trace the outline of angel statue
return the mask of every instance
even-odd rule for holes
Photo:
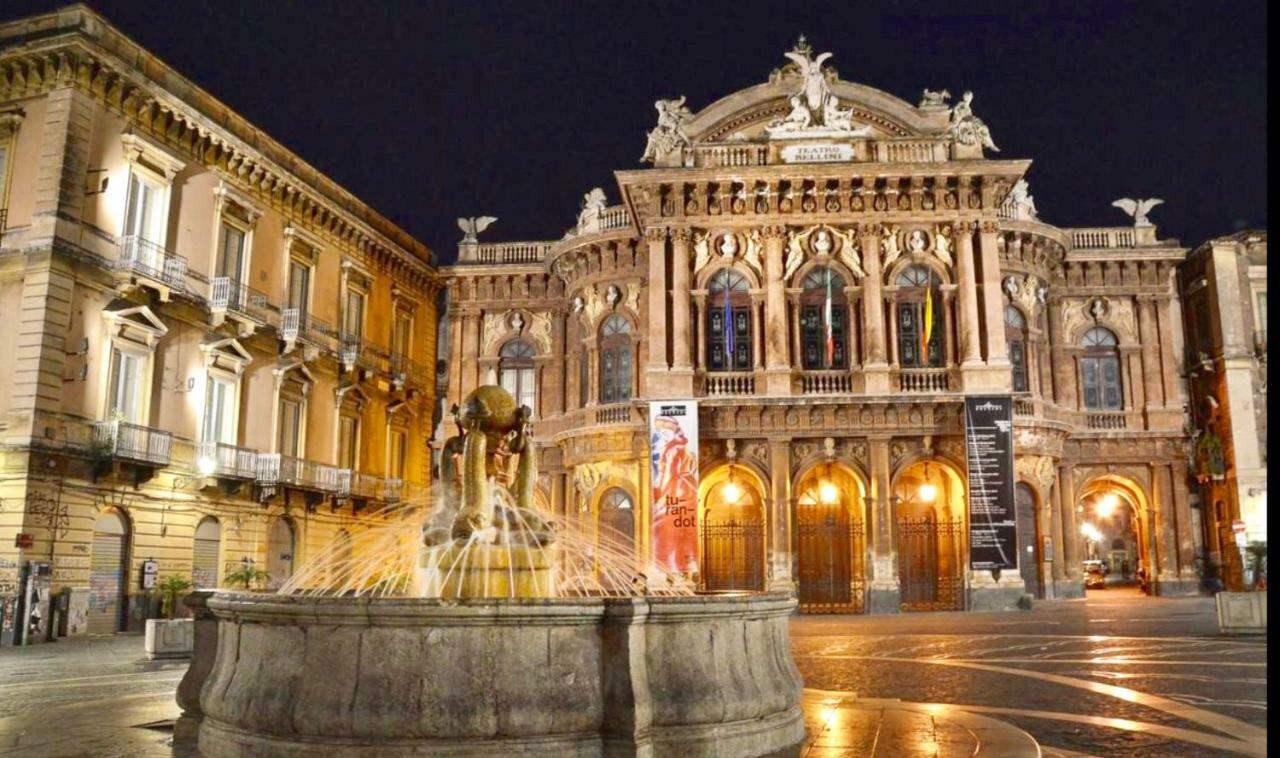
[[[1147,214],[1156,206],[1165,202],[1160,198],[1140,199],[1121,198],[1114,201],[1112,205],[1123,210],[1127,214],[1134,218],[1134,227],[1145,227],[1154,226],[1148,218]]]
[[[865,277],[865,272],[862,268],[858,245],[852,232],[847,232],[832,228],[831,233],[841,242],[836,256],[851,272],[856,278],[861,279]]]
[[[935,91],[924,88],[922,97],[918,107],[923,108],[927,108],[946,107],[945,102],[950,99],[951,95],[946,89]]]
[[[460,228],[465,233],[461,243],[474,243],[478,242],[477,235],[497,220],[496,217],[485,217],[458,218],[457,222]]]
[[[999,152],[991,138],[989,130],[983,121],[973,114],[971,106],[974,94],[970,91],[966,91],[963,95],[960,103],[952,108],[950,114],[950,120],[947,130],[960,144],[967,145],[979,144],[995,152]]]
[[[690,140],[682,126],[693,117],[693,113],[685,106],[686,96],[671,100],[658,100],[653,104],[658,112],[657,126],[647,134],[647,143],[645,151],[641,158],[641,162],[654,162],[678,147],[690,145]]]
[[[760,230],[756,229],[750,232],[747,236],[747,248],[743,256],[744,261],[750,266],[758,272],[762,271],[761,251],[763,246]]]
[[[605,208],[607,200],[603,189],[598,187],[583,195],[582,208],[578,216],[577,227],[578,232],[597,230],[599,217]]]
[[[701,270],[710,260],[710,252],[709,245],[710,241],[708,233],[695,233],[693,246],[695,254],[694,271],[695,273]]]
[[[807,238],[814,230],[816,226],[804,231],[789,231],[788,250],[784,265],[783,282],[788,281],[795,272],[802,264],[805,258],[804,243]]]
[[[950,224],[943,224],[938,227],[937,232],[934,238],[934,253],[943,263],[949,267],[953,266],[953,260],[951,252],[953,246],[952,235],[952,229]]]
[[[901,254],[897,234],[895,229],[888,225],[881,226],[881,235],[880,244],[883,269],[887,269]]]
[[[810,49],[802,37],[796,48],[784,55],[795,63],[803,81],[803,86],[798,95],[802,95],[809,113],[819,117],[823,114],[829,92],[822,69],[822,64],[833,55],[829,51],[811,59],[809,54]]]

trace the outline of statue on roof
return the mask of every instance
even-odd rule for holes
[[[789,98],[790,110],[786,116],[776,121],[766,129],[771,137],[831,135],[848,136],[865,136],[870,133],[870,127],[866,126],[855,128],[852,122],[853,108],[840,108],[838,99],[831,90],[827,79],[832,70],[823,68],[823,64],[833,55],[829,52],[812,57],[812,48],[802,35],[795,48],[784,55],[794,64],[783,68],[784,72],[791,71],[801,79],[801,88]]]
[[[950,110],[950,117],[947,133],[953,136],[957,143],[968,146],[975,145],[980,145],[995,152],[999,152],[992,139],[988,128],[983,121],[973,114],[971,106],[973,95],[972,91],[966,91],[959,102]]]
[[[655,101],[654,105],[658,113],[658,121],[656,127],[647,133],[647,143],[645,151],[641,158],[641,162],[655,162],[678,148],[690,145],[690,141],[682,126],[693,118],[693,114],[685,104],[686,97],[682,96],[676,99]]]
[[[1163,203],[1162,199],[1157,198],[1141,199],[1122,198],[1114,201],[1112,205],[1119,208],[1134,219],[1134,227],[1147,227],[1154,226],[1148,218],[1148,213],[1156,206]]]
[[[1037,220],[1037,212],[1033,197],[1029,192],[1029,185],[1024,178],[1019,178],[1015,183],[1010,193],[1003,203],[1004,209],[1011,220]]]
[[[584,195],[575,231],[579,234],[599,231],[599,219],[606,206],[606,197],[602,188],[596,187]]]

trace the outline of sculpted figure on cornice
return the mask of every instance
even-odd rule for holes
[[[584,306],[582,310],[582,316],[588,326],[594,327],[607,306],[603,299],[595,287],[588,287],[583,290]]]
[[[693,237],[694,243],[693,247],[695,252],[694,269],[695,274],[707,265],[710,261],[710,234],[705,232],[695,232]]]
[[[757,228],[746,234],[746,249],[743,255],[743,259],[745,263],[756,271],[757,275],[763,276],[763,265],[761,255],[763,246],[760,232]]]
[[[550,312],[537,312],[532,315],[528,330],[529,337],[536,343],[540,354],[550,355],[553,349],[552,340],[552,317]]]
[[[923,91],[918,107],[923,109],[926,108],[946,108],[946,102],[951,96],[950,92],[945,89],[938,91],[933,91],[926,88]]]
[[[1015,470],[1016,478],[1030,483],[1036,486],[1042,498],[1047,496],[1057,477],[1057,469],[1052,458],[1048,456],[1038,455],[1020,455],[1015,458]]]
[[[1015,184],[1003,203],[1003,208],[1008,217],[1012,220],[1037,220],[1037,213],[1033,197],[1029,193],[1029,185],[1025,179],[1020,178]]]
[[[805,229],[793,229],[788,231],[788,251],[784,266],[783,280],[788,282],[803,263],[807,255],[806,248],[820,261],[833,256],[847,267],[854,276],[859,279],[865,276],[858,247],[855,238],[857,230],[843,230],[825,225],[816,225]]]
[[[647,134],[646,150],[639,161],[643,162],[655,162],[665,157],[673,151],[690,145],[690,141],[682,126],[694,116],[685,104],[686,96],[671,100],[657,100],[654,105],[658,113],[657,126]]]
[[[983,121],[973,114],[971,106],[974,94],[970,91],[966,91],[963,95],[961,101],[951,109],[949,123],[947,131],[961,145],[980,145],[995,152],[999,152],[992,139],[988,128]]]
[[[796,137],[838,134],[842,136],[866,136],[872,132],[869,126],[855,127],[852,121],[852,108],[841,108],[837,98],[830,89],[823,63],[833,55],[829,51],[812,58],[812,47],[801,37],[796,47],[784,55],[794,63],[794,70],[801,78],[801,88],[789,98],[790,109],[787,115],[765,129],[771,137]]]
[[[482,344],[482,355],[488,356],[495,354],[499,342],[508,332],[508,318],[512,312],[502,313],[484,313],[482,328],[483,335]]]
[[[597,187],[591,190],[583,196],[582,207],[579,213],[575,230],[577,234],[593,233],[599,231],[600,223],[600,217],[606,206],[606,197],[602,188]]]
[[[952,251],[954,243],[952,226],[949,224],[939,224],[936,228],[936,233],[934,239],[934,254],[949,268],[953,266],[953,262]]]
[[[1004,289],[1011,302],[1019,304],[1027,315],[1034,318],[1043,302],[1043,294],[1046,290],[1040,280],[1033,274],[1020,275],[1014,274],[1006,277],[1003,284]]]
[[[1063,301],[1063,325],[1064,337],[1072,344],[1078,341],[1085,330],[1096,325],[1112,329],[1119,339],[1121,345],[1131,345],[1137,343],[1137,333],[1132,302],[1126,298],[1074,298]]]
[[[626,295],[624,303],[632,312],[638,315],[640,312],[640,299],[642,287],[641,283],[637,281],[631,281],[626,284]]]
[[[896,228],[887,224],[880,226],[880,248],[882,264],[882,270],[887,270],[897,258],[901,255]]]

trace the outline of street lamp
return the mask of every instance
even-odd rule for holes
[[[929,481],[929,477],[928,462],[926,461],[924,468],[924,481],[920,486],[918,490],[918,495],[921,501],[928,503],[933,503],[937,496],[937,487]]]
[[[733,475],[733,465],[730,464],[728,480],[722,488],[721,493],[724,500],[727,504],[732,505],[736,504],[741,498],[742,494],[742,490],[740,486],[734,482]]]

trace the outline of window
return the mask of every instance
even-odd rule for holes
[[[302,400],[291,398],[281,398],[278,443],[277,451],[283,455],[296,458],[301,456],[301,444],[303,428],[304,408]]]
[[[1028,384],[1026,364],[1026,322],[1021,312],[1015,307],[1011,305],[1006,305],[1004,311],[1005,332],[1009,358],[1012,368],[1012,377],[1013,391],[1018,392],[1028,391]]]
[[[633,349],[631,335],[632,330],[630,322],[622,316],[614,314],[609,316],[601,326],[600,343],[600,378],[602,403],[611,403],[629,400],[632,395],[632,377]]]
[[[635,526],[634,505],[629,495],[623,490],[615,487],[609,489],[602,495],[599,510],[599,541],[627,554],[634,552],[634,538]]]
[[[803,280],[800,308],[802,351],[802,367],[807,370],[837,369],[848,367],[848,337],[849,331],[847,302],[844,297],[844,279],[827,267],[813,269]]]
[[[899,275],[895,283],[899,287],[895,301],[895,315],[897,319],[899,362],[903,368],[939,367],[943,365],[943,322],[941,310],[942,304],[938,291],[941,281],[933,271],[923,266],[909,266]]]
[[[387,477],[394,479],[403,479],[405,467],[406,447],[406,433],[402,430],[394,429],[389,433],[388,444],[388,464]]]
[[[204,420],[202,430],[202,440],[206,442],[215,442],[227,444],[234,444],[236,440],[237,402],[237,380],[210,373],[207,380]]]
[[[141,425],[144,421],[142,405],[143,368],[147,360],[147,356],[116,347],[112,347],[107,412],[107,417],[117,417],[126,422]]]
[[[246,236],[245,231],[224,221],[220,227],[215,276],[228,278],[235,282],[241,282],[243,277],[245,258],[245,244]]]
[[[589,399],[589,362],[587,346],[584,343],[579,351],[578,362],[579,407],[585,407]]]
[[[354,470],[357,468],[359,439],[359,421],[357,417],[342,415],[339,421],[339,451],[337,465],[341,468]]]
[[[535,348],[523,340],[517,339],[504,344],[499,354],[499,384],[515,398],[518,405],[526,406],[536,413],[536,371],[534,365]]]
[[[309,309],[310,282],[311,278],[311,266],[295,259],[290,261],[288,291],[288,308],[298,309],[300,316],[305,317]]]
[[[204,517],[197,526],[194,535],[192,581],[195,588],[212,588],[217,586],[220,554],[220,525],[217,519],[212,517]]]
[[[407,359],[411,354],[412,317],[403,312],[397,312],[394,319],[392,351],[394,355]]]
[[[357,340],[363,337],[365,294],[361,291],[350,288],[347,292],[346,307],[344,317],[344,336]]]
[[[1114,333],[1103,327],[1095,327],[1088,330],[1082,339],[1083,353],[1081,359],[1081,368],[1085,407],[1090,410],[1121,410],[1123,405],[1121,387],[1118,341]]]
[[[129,237],[136,236],[157,246],[163,246],[165,232],[164,215],[164,202],[165,186],[157,179],[142,175],[135,169],[130,175],[125,219],[124,236]]]
[[[746,278],[741,274],[731,269],[722,269],[712,276],[708,284],[707,319],[707,369],[711,371],[749,371],[752,366],[752,333],[750,287]]]

